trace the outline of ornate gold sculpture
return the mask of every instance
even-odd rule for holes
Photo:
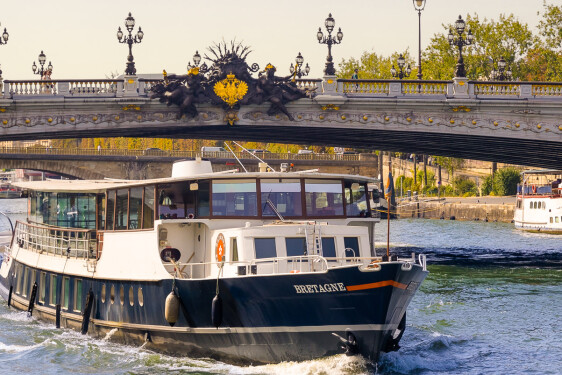
[[[240,100],[245,96],[248,91],[248,86],[246,82],[236,79],[235,75],[231,73],[227,75],[227,78],[220,81],[215,84],[213,88],[216,95],[229,105],[231,108]]]

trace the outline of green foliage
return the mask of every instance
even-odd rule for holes
[[[481,189],[482,195],[486,196],[488,195],[492,195],[493,191],[493,175],[489,175],[485,177],[481,186]]]
[[[338,77],[350,79],[355,69],[358,69],[358,75],[359,79],[393,79],[391,72],[392,64],[398,71],[397,62],[400,53],[396,52],[389,57],[380,56],[373,52],[364,52],[359,60],[352,57],[348,60],[342,59],[338,67]],[[412,70],[410,78],[415,79],[417,72],[416,64],[413,58],[407,50],[402,54],[406,62],[406,67],[409,63]]]
[[[511,167],[507,168],[504,168],[497,171],[494,177],[493,191],[495,195],[501,196],[510,195],[515,195],[517,188],[517,184],[521,182],[521,177],[520,172],[518,169]]]
[[[455,194],[462,196],[474,196],[478,195],[478,190],[475,182],[474,181],[463,176],[459,176],[453,180],[453,186]]]

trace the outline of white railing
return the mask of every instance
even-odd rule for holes
[[[15,231],[15,240],[19,247],[36,252],[68,257],[88,259],[96,259],[96,246],[95,231],[85,229],[63,228],[33,224],[29,224],[19,221],[17,221]]]

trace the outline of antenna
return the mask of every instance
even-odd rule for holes
[[[274,172],[276,172],[268,163],[264,161],[256,155],[252,153],[235,141],[231,141],[235,144],[242,149],[247,152],[252,156],[257,159],[261,162],[267,165],[267,167],[271,169]]]
[[[224,144],[232,154],[237,161],[239,163],[246,173],[249,173],[243,164],[236,155],[231,148],[225,141]],[[234,143],[236,143],[235,141]]]

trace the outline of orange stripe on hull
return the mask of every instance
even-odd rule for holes
[[[378,288],[388,286],[393,286],[402,289],[406,289],[408,285],[391,280],[385,280],[387,281],[382,281],[374,283],[364,284],[351,286],[347,286],[347,291],[354,291],[370,289]]]

